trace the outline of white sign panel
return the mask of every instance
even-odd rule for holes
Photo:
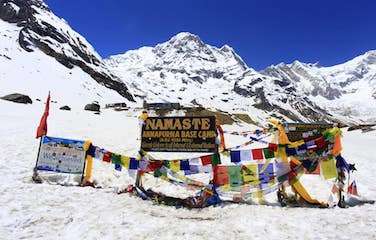
[[[43,136],[42,143],[40,149],[39,156],[37,162],[37,170],[50,171],[62,173],[82,174],[85,162],[85,152],[83,148],[84,141],[66,139]]]

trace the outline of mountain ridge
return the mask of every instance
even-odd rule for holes
[[[49,77],[59,75],[59,85],[47,82],[56,89],[68,82],[76,91],[77,96],[83,95],[78,88],[83,88],[91,94],[90,99],[98,98],[105,102],[111,101],[106,96],[114,96],[101,86],[114,90],[131,106],[140,106],[143,101],[154,102],[177,102],[189,106],[201,106],[230,113],[248,113],[257,121],[263,122],[266,118],[272,116],[288,120],[309,122],[316,121],[350,123],[376,121],[376,111],[373,106],[376,102],[376,51],[372,50],[341,64],[328,67],[321,66],[317,63],[302,63],[297,60],[289,64],[281,63],[258,71],[247,65],[231,46],[226,44],[219,47],[208,45],[197,35],[187,32],[178,33],[167,41],[151,47],[143,47],[103,59],[83,36],[73,30],[65,20],[57,17],[42,0],[0,0],[0,27],[6,32],[0,39],[4,45],[0,50],[0,57],[2,66],[14,68],[14,73],[3,73],[10,89],[16,89],[11,80],[17,78],[16,66],[21,69],[26,67],[36,79],[42,73]],[[47,70],[38,65],[32,65],[39,61],[45,62],[60,71]],[[57,65],[40,54],[42,53],[56,60],[61,66]],[[32,63],[26,64],[23,59],[29,59]],[[77,83],[68,80],[72,75]]]

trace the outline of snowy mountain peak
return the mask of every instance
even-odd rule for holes
[[[90,78],[100,84],[110,89],[114,90],[122,96],[130,101],[134,101],[133,97],[124,83],[110,72],[100,56],[86,39],[70,27],[66,21],[56,16],[42,0],[0,0],[0,22],[2,26],[2,32],[8,30],[9,36],[6,34],[1,35],[1,43],[11,44],[7,39],[12,38],[14,43],[17,43],[19,49],[13,51],[19,51],[26,56],[19,58],[21,59],[42,53],[51,58],[51,62],[56,61],[68,69],[79,69]],[[101,96],[97,96],[100,101]]]

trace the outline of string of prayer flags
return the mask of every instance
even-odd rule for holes
[[[321,165],[321,171],[323,176],[325,180],[336,178],[338,177],[338,174],[336,164],[334,158],[331,157],[327,159],[322,161],[321,162],[320,167]]]
[[[236,163],[242,162],[245,161],[249,161],[253,160],[250,150],[235,150],[230,152],[230,156],[231,162]]]

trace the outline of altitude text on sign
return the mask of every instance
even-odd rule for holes
[[[155,151],[186,152],[214,152],[216,149],[216,139],[217,135],[214,115],[209,117],[154,117],[148,118],[143,126],[141,148],[146,151]]]

